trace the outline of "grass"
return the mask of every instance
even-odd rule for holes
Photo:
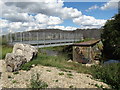
[[[81,65],[83,64],[80,64],[72,62],[73,63],[67,62],[68,58],[64,56],[56,56],[58,57],[54,56],[48,56],[44,54],[38,53],[37,59],[36,57],[34,60],[33,60],[21,66],[22,71],[23,70],[27,70],[27,71],[31,69],[33,64],[36,65],[41,65],[45,66],[56,67],[62,70],[65,69],[77,70],[77,71],[85,73],[90,73],[89,68],[88,68],[84,66]]]
[[[92,40],[95,40],[90,38],[86,38],[83,40],[75,42],[77,43],[84,42]]]
[[[0,59],[4,59],[6,55],[6,54],[12,52],[12,48],[14,47],[12,47],[8,45],[7,46],[7,41],[5,37],[1,37],[0,35]]]
[[[12,51],[12,49],[13,47],[6,45],[0,45],[0,47],[2,50],[1,49],[2,52],[0,54],[0,59],[5,59],[5,57],[7,53],[11,53]]]
[[[62,51],[64,47],[67,47],[65,46],[56,46],[54,47],[48,47],[42,48],[48,50],[49,50]]]

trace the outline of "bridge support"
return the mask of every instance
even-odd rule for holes
[[[94,60],[99,60],[99,58],[101,54],[101,49],[99,48],[100,42],[99,44],[99,40],[91,40],[91,41],[79,43],[74,44],[73,47],[73,61],[77,61],[76,62],[87,64],[85,63],[93,63],[96,61]]]

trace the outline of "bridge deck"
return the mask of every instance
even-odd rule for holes
[[[67,40],[46,40],[32,41],[20,41],[22,42],[18,41],[20,42],[15,41],[11,43],[8,44],[13,45],[16,43],[30,44],[34,46],[39,48],[44,47],[50,47],[57,46],[68,45],[72,45],[74,42],[79,41],[81,40],[77,39],[75,40],[73,39],[69,40],[71,39]]]
[[[92,46],[99,42],[101,40],[99,39],[97,40],[92,40],[84,42],[73,44],[75,46]]]

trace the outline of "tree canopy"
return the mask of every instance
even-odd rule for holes
[[[103,31],[101,35],[101,37],[104,47],[103,48],[103,52],[106,57],[110,59],[119,59],[120,61],[120,14],[116,14],[118,15],[115,15],[112,19],[107,21],[105,25],[103,27]]]

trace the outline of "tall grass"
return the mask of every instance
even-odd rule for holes
[[[81,65],[83,64],[79,64],[74,62],[67,62],[68,58],[68,57],[63,55],[62,57],[62,55],[58,56],[47,56],[46,54],[38,53],[38,54],[37,58],[21,66],[21,69],[24,70],[30,70],[31,69],[33,64],[36,65],[42,65],[46,66],[55,67],[62,69],[68,69],[75,70],[79,72],[86,73],[90,73],[90,71],[88,67],[84,68],[86,67]]]
[[[0,37],[0,59],[4,59],[7,53],[13,52],[12,51],[12,47],[8,45],[7,46],[7,41],[4,37]]]
[[[4,59],[7,53],[11,53],[12,51],[12,47],[10,46],[4,45],[0,45],[1,51],[0,55],[0,59]]]
[[[92,74],[95,78],[100,79],[104,82],[108,84],[112,87],[112,89],[116,90],[120,90],[120,63],[115,63],[106,65],[98,66],[93,67],[92,71],[93,70]]]

